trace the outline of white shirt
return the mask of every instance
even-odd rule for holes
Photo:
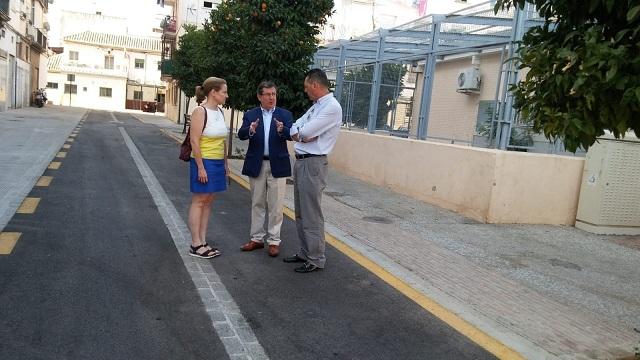
[[[225,123],[222,111],[218,109],[215,110],[204,107],[207,113],[207,122],[202,134],[202,136],[209,137],[223,137],[228,134],[228,130]]]
[[[272,117],[275,110],[275,107],[270,110],[267,110],[261,107],[263,119],[264,137],[264,156],[269,156],[269,137],[271,125]]]
[[[315,141],[307,143],[297,142],[293,145],[297,154],[308,154],[325,155],[331,152],[337,140],[342,122],[342,109],[340,104],[335,98],[331,92],[317,100],[313,106],[291,126],[290,133],[291,136],[298,134],[303,140],[318,137]]]

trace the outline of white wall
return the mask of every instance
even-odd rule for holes
[[[38,67],[39,67],[39,71],[38,80],[39,78],[38,88],[45,88],[48,81],[47,82],[48,66],[48,58],[46,53],[44,53],[40,55],[40,59]]]
[[[218,6],[223,0],[210,0],[213,4],[213,8],[206,8],[203,6],[204,2],[203,0],[179,0],[179,9],[178,13],[179,23],[180,27],[184,24],[193,24],[201,27],[205,20],[205,19],[209,19],[210,11]]]
[[[129,62],[123,50],[103,48],[87,45],[72,43],[65,43],[64,46],[65,51],[62,55],[61,62],[62,67],[68,66],[79,68],[72,72],[102,72],[103,74],[114,75],[125,77],[127,76],[128,66]],[[114,70],[104,69],[105,57],[109,55],[114,57]],[[78,51],[78,61],[70,60],[70,51]]]
[[[56,105],[72,106],[108,110],[123,110],[125,106],[126,79],[118,78],[110,78],[86,74],[76,74],[75,80],[72,84],[77,85],[77,94],[64,94],[65,84],[69,84],[66,73],[48,73],[48,82],[58,84],[58,89],[47,88],[47,96],[49,101]],[[99,96],[100,87],[112,88],[112,97],[103,97]]]
[[[129,68],[128,76],[130,80],[133,80],[139,83],[144,84],[160,86],[164,86],[164,82],[161,81],[161,73],[158,69],[158,61],[159,63],[162,57],[158,54],[149,54],[134,52],[128,52],[128,70]],[[144,65],[144,69],[135,69],[135,59],[142,59],[145,61]]]

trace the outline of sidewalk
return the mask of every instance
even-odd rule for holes
[[[612,359],[633,355],[634,347],[640,344],[640,335],[632,330],[640,324],[640,237],[598,236],[570,227],[534,225],[495,225],[478,223],[457,214],[360,181],[331,170],[323,204],[327,232],[378,264],[394,275],[465,320],[528,358],[593,358]],[[180,141],[182,127],[162,117],[135,114],[141,121],[159,126],[165,133]],[[235,138],[233,142],[234,154],[245,151],[247,144]],[[285,205],[293,210],[293,188],[288,184]],[[233,173],[240,175],[243,160],[231,160]]]

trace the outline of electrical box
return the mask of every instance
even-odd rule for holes
[[[473,68],[468,68],[459,72],[457,82],[457,92],[464,93],[480,93],[481,79],[479,69]]]
[[[598,234],[635,235],[640,235],[640,139],[630,134],[622,140],[617,140],[612,137],[600,138],[588,151],[586,155],[575,226],[580,229]]]

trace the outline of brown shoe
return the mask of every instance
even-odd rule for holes
[[[277,257],[279,254],[279,246],[277,245],[269,245],[268,248],[268,252],[269,256],[273,257]]]
[[[251,251],[264,248],[264,243],[253,241],[249,241],[249,242],[241,246],[241,250],[244,251]]]

